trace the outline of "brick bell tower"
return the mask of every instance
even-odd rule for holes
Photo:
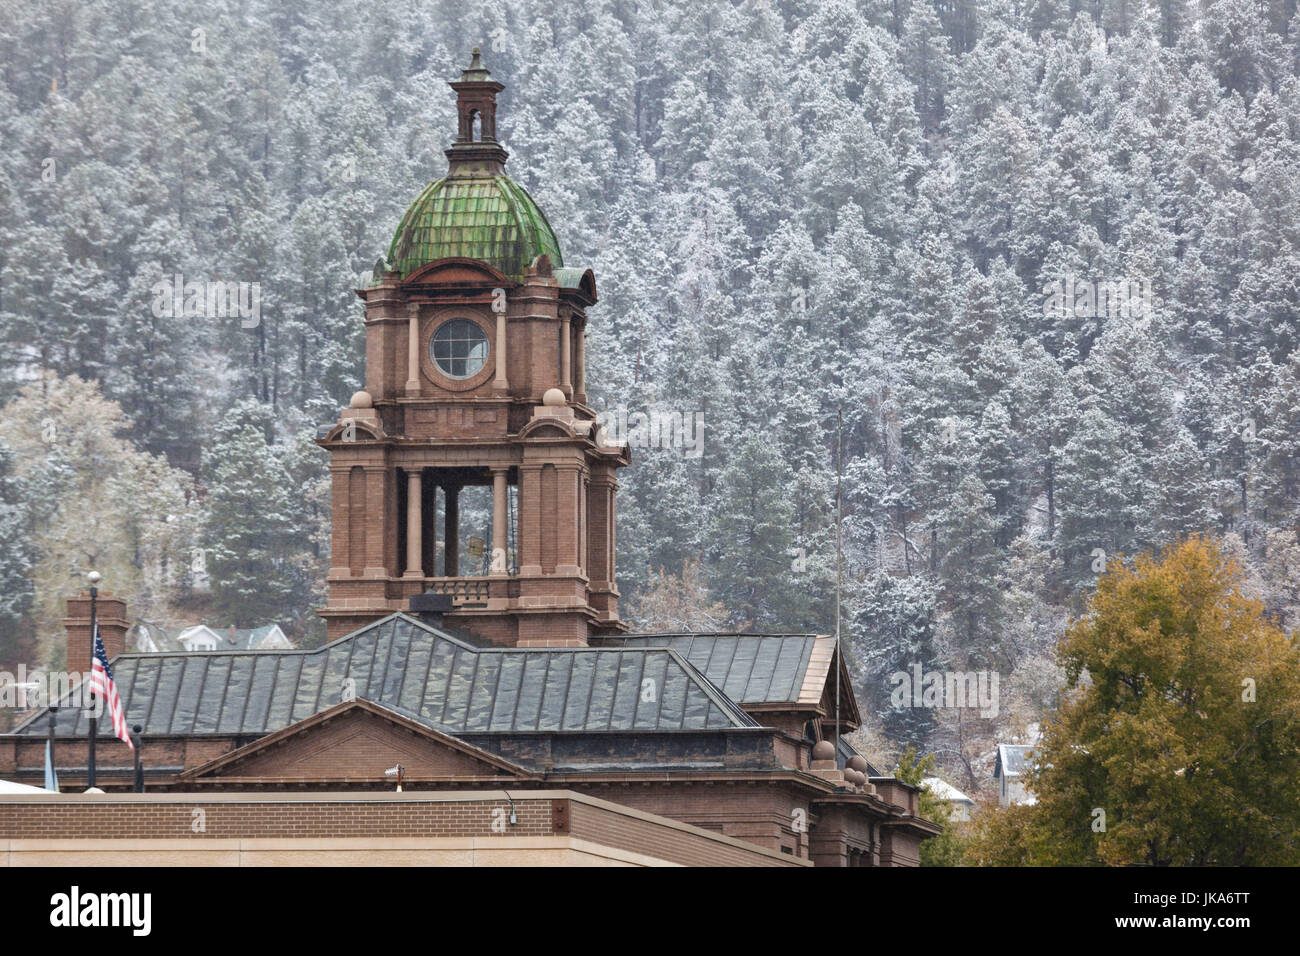
[[[504,87],[490,78],[477,50],[457,83],[458,127],[446,176],[428,185],[407,211],[369,286],[357,293],[365,304],[366,356],[365,389],[356,393],[335,424],[321,427],[316,441],[332,455],[332,556],[324,616],[330,640],[416,602],[447,606],[446,623],[503,646],[581,646],[591,634],[622,632],[614,581],[616,470],[630,462],[626,446],[607,442],[586,402],[584,341],[587,309],[598,301],[593,272],[565,266],[551,226],[526,190],[503,173],[507,154],[496,139],[496,96]]]

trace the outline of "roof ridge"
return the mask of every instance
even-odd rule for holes
[[[680,664],[689,676],[693,675],[713,702],[726,713],[730,709],[740,717],[744,726],[756,726],[757,722],[735,701],[720,689],[682,655],[673,648],[646,648],[645,651],[665,651]],[[620,652],[631,652],[637,650],[633,648],[620,649]]]
[[[421,715],[433,680],[442,683],[441,670],[451,668],[441,695],[444,715],[461,695],[474,695],[479,665],[488,662],[520,669],[520,695],[515,698],[510,726],[521,731],[592,732],[592,703],[611,708],[605,720],[614,732],[662,729],[665,721],[687,731],[760,726],[741,705],[676,648],[659,644],[626,646],[534,647],[478,646],[410,615],[393,612],[318,648],[240,649],[122,654],[114,659],[130,719],[143,721],[147,734],[192,735],[199,726],[206,735],[229,723],[244,734],[265,734],[304,719],[337,702],[344,679],[354,679],[352,693],[399,712]],[[684,681],[688,700],[693,685],[704,698],[705,707],[667,718],[659,707],[649,728],[638,723],[636,701],[629,716],[625,709],[655,659],[670,662],[660,678],[660,693],[668,692],[668,682]],[[580,666],[596,675],[595,660],[608,661],[613,654],[628,662],[641,661],[640,668],[618,666],[583,710],[578,708],[579,726],[566,727],[563,715],[569,713],[568,694],[586,692],[574,680]],[[406,679],[390,694],[386,678],[393,666],[414,667],[425,676],[418,710],[401,706]],[[79,735],[86,717],[70,705],[72,691],[60,697],[55,729],[59,736]],[[553,695],[552,672],[565,686],[560,724],[539,702],[535,713],[525,697]],[[473,714],[470,697],[465,697],[468,733],[495,726],[496,696],[487,717]],[[42,732],[51,712],[48,705],[33,713],[13,731],[23,734]],[[476,663],[467,687],[453,681],[459,661]],[[370,640],[369,667],[354,668],[355,649]],[[540,671],[528,665],[545,654],[548,666]],[[431,669],[440,655],[447,659],[433,678]],[[442,720],[419,717],[430,724],[451,731]],[[257,676],[273,673],[269,682]],[[274,668],[260,662],[276,661]]]
[[[597,639],[615,641],[649,637],[775,637],[829,637],[825,633],[809,631],[803,632],[751,632],[705,631],[656,631],[609,635],[599,635]]]

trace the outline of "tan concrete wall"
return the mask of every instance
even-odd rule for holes
[[[22,840],[0,841],[0,866],[344,866],[674,866],[679,865],[655,857],[604,846],[573,837],[498,837],[492,838],[424,839],[261,839],[239,840]]]

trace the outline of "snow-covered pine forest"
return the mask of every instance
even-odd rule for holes
[[[1295,0],[690,0],[383,0],[282,3],[266,0],[1,2],[0,37],[0,665],[58,662],[63,599],[91,565],[148,621],[279,622],[303,643],[317,642],[328,546],[325,458],[310,441],[362,382],[360,287],[420,187],[442,174],[454,124],[451,80],[477,45],[504,91],[500,118],[512,176],[529,188],[557,230],[566,263],[595,269],[602,301],[592,312],[587,383],[601,409],[704,416],[702,455],[640,447],[622,477],[619,554],[624,614],[639,626],[672,629],[833,630],[837,419],[842,414],[844,633],[876,755],[910,742],[937,753],[949,778],[972,786],[988,778],[992,741],[1016,739],[1051,705],[1058,679],[1050,651],[1106,561],[1201,530],[1221,535],[1248,565],[1256,593],[1288,628],[1300,627],[1300,358],[1300,23]],[[997,717],[890,706],[888,675],[914,666],[999,672],[1002,702]],[[173,276],[259,284],[260,322],[157,316],[151,288]],[[1119,312],[1098,299],[1134,289]]]

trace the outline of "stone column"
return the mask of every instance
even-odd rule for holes
[[[406,539],[406,567],[404,577],[413,578],[423,578],[423,544],[422,540],[423,512],[422,480],[421,469],[417,467],[407,471],[407,516]]]
[[[572,344],[570,320],[566,317],[562,321],[560,339],[561,350],[560,359],[560,387],[567,397],[572,398],[571,371],[571,360]]]
[[[575,397],[581,404],[586,404],[585,383],[585,325],[577,329],[576,344]]]
[[[496,316],[495,371],[495,377],[493,383],[493,389],[498,392],[505,393],[509,391],[507,368],[507,321],[505,312],[498,312]]]
[[[459,486],[447,484],[444,488],[444,513],[445,517],[444,540],[444,577],[458,577],[458,553],[459,549],[458,534],[458,504]]]
[[[508,545],[507,524],[507,503],[508,489],[506,469],[493,469],[493,521],[492,550],[489,567],[491,574],[504,575],[508,574],[508,563],[506,555]]]
[[[419,351],[420,346],[419,335],[419,306],[414,303],[409,303],[407,308],[409,317],[408,332],[408,377],[405,387],[405,391],[408,396],[417,396],[420,392]]]

